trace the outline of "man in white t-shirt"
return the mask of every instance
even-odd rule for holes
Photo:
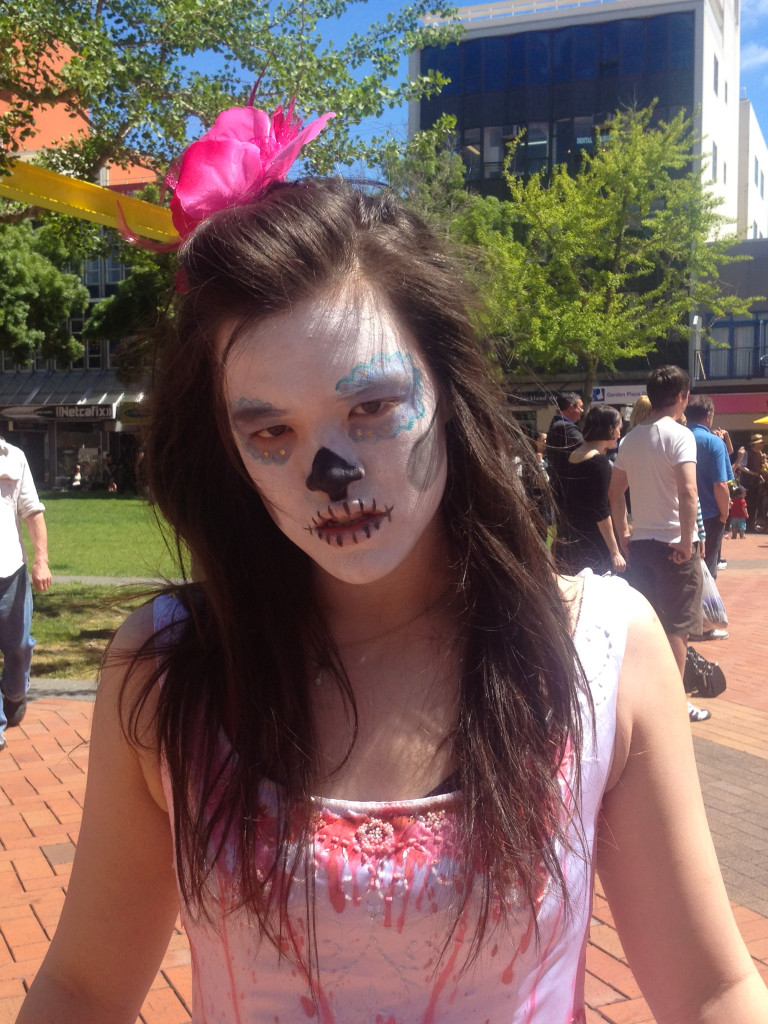
[[[619,543],[627,559],[631,582],[652,604],[666,632],[682,677],[684,672],[689,633],[700,634],[702,627],[702,574],[698,546],[697,516],[696,443],[692,432],[678,423],[688,401],[689,377],[677,366],[664,366],[652,372],[646,390],[652,407],[650,419],[633,428],[621,442],[612,475],[609,491],[612,520]],[[689,703],[689,715],[692,721],[704,721],[712,714]],[[631,489],[632,528],[627,524],[626,489]]]
[[[0,681],[0,751],[6,748],[5,727],[18,725],[24,716],[34,640],[30,634],[32,607],[30,580],[26,565],[26,552],[22,541],[20,522],[24,520],[34,548],[34,556],[31,572],[32,583],[38,591],[46,591],[51,584],[51,575],[48,563],[47,530],[43,513],[44,505],[40,502],[25,455],[21,449],[7,443],[0,436],[0,650],[3,656],[3,666]]]

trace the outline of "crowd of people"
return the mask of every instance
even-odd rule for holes
[[[586,568],[598,573],[621,573],[650,601],[665,628],[680,674],[684,674],[688,642],[728,639],[728,632],[720,625],[702,615],[702,572],[716,580],[719,568],[726,566],[721,546],[729,524],[734,539],[766,525],[761,513],[768,484],[768,469],[761,434],[751,434],[749,445],[735,451],[728,432],[714,426],[714,403],[708,395],[691,395],[687,373],[669,365],[651,373],[646,394],[634,404],[628,431],[622,440],[619,413],[610,406],[592,405],[579,428],[584,405],[574,392],[561,393],[547,438],[546,465],[558,514],[555,546],[559,565],[572,575]],[[705,721],[712,713],[687,702],[691,721]],[[751,504],[756,513],[751,518],[749,492],[742,482],[752,487]]]

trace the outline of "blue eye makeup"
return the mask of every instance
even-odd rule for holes
[[[402,432],[412,429],[416,421],[424,417],[422,374],[409,354],[398,351],[390,354],[377,353],[369,362],[356,365],[348,376],[341,378],[336,384],[336,391],[342,395],[360,397],[362,401],[352,410],[351,439],[355,441],[375,441],[392,439]]]

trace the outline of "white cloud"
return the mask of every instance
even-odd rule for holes
[[[768,45],[761,45],[757,43],[748,43],[741,48],[741,65],[742,71],[748,71],[763,67],[768,67]]]

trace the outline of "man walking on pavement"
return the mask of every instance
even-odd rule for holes
[[[682,679],[685,667],[689,633],[700,634],[702,627],[702,578],[697,529],[696,443],[692,432],[677,422],[688,402],[689,377],[677,366],[665,366],[653,371],[648,381],[647,392],[652,407],[650,418],[627,434],[620,445],[609,488],[609,498],[614,529],[627,562],[632,584],[647,598],[658,615],[669,641]],[[703,721],[711,717],[711,712],[688,703],[690,721]],[[626,491],[631,488],[633,524],[631,532],[627,520]]]
[[[3,667],[0,679],[0,752],[6,748],[5,728],[20,724],[26,710],[26,699],[34,641],[31,636],[32,597],[20,524],[25,522],[34,550],[31,572],[32,583],[39,592],[50,588],[52,578],[48,563],[47,532],[44,516],[44,506],[39,499],[24,452],[0,438],[0,647],[3,657]]]
[[[690,397],[685,413],[687,424],[695,437],[697,450],[696,479],[705,532],[705,546],[704,561],[713,579],[717,578],[719,556],[722,540],[729,515],[730,495],[728,483],[733,474],[725,440],[713,430],[714,404],[709,395],[695,395]],[[712,640],[727,639],[728,631],[716,628],[705,628],[703,634],[694,638]]]
[[[560,482],[565,473],[569,456],[583,441],[583,436],[576,424],[583,416],[583,402],[576,392],[560,392],[556,397],[558,411],[552,419],[547,434],[546,455],[551,486],[556,503],[560,508],[562,491]]]

